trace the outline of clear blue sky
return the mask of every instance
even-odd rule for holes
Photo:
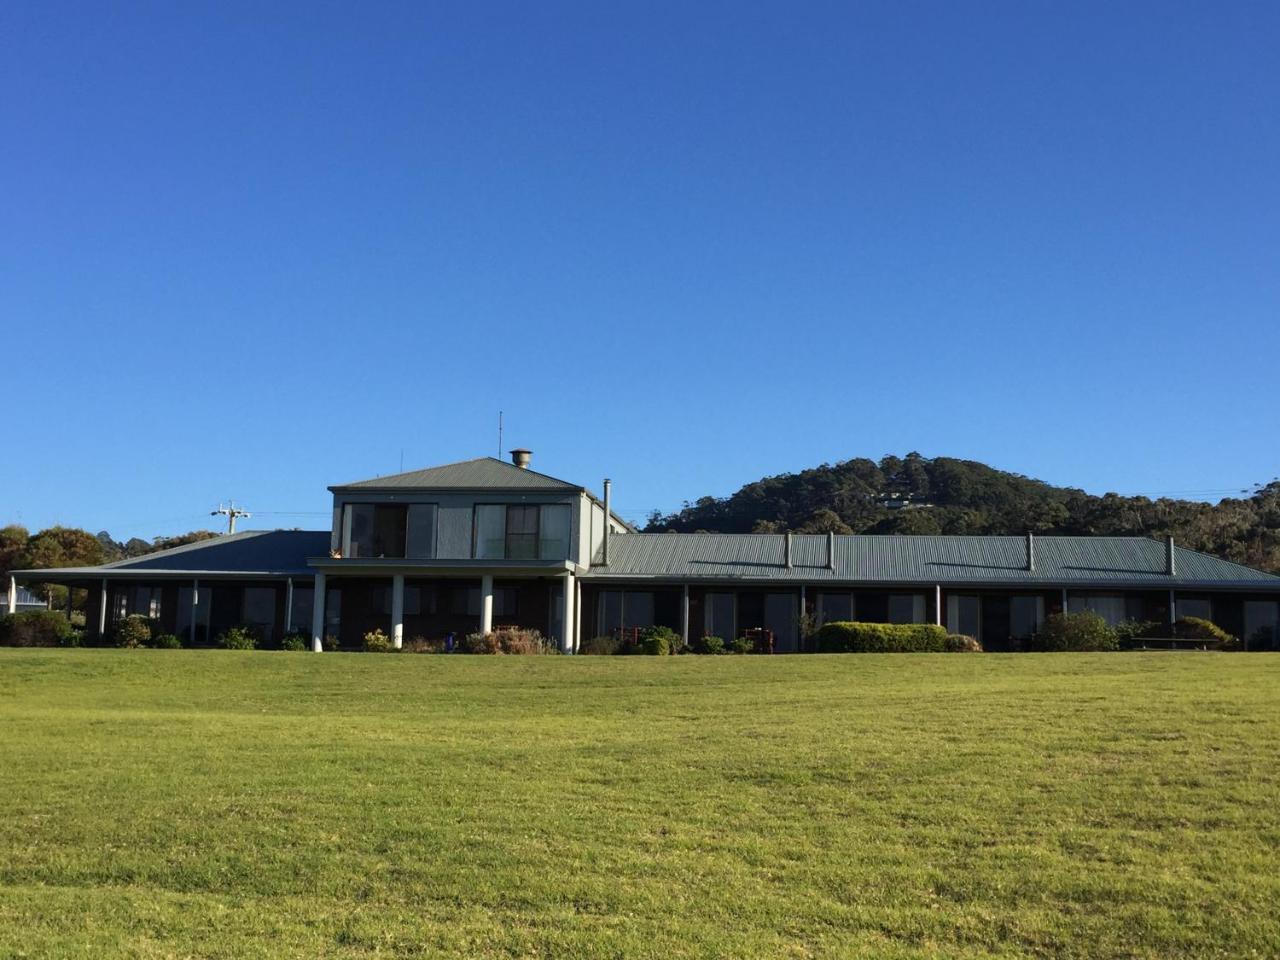
[[[409,468],[493,453],[497,410],[506,410],[508,444],[533,447],[535,468],[593,486],[609,474],[628,517],[822,462],[911,451],[965,457],[1090,491],[1223,493],[1280,473],[1280,5],[1273,3],[690,3],[64,4],[42,0],[0,6],[0,305],[9,442],[0,458],[0,522],[64,523],[148,538],[216,523],[206,512],[230,496],[260,513],[249,526],[326,526],[327,484]]]

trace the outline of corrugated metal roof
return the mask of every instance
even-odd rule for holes
[[[330,531],[277,530],[273,531],[244,531],[99,566],[45,570],[13,571],[31,580],[44,576],[63,578],[132,572],[170,573],[179,572],[214,574],[267,574],[308,576],[313,572],[307,565],[307,558],[327,555],[330,548]]]
[[[580,491],[582,487],[527,469],[517,467],[505,461],[490,456],[334,486],[330,490],[369,489],[479,489]]]
[[[828,569],[828,538],[824,535],[795,535],[792,540],[792,566],[786,567],[784,535],[696,534],[618,534],[611,538],[609,567],[592,567],[589,578],[628,578],[763,580],[799,582],[900,583],[1124,584],[1160,586],[1200,584],[1280,589],[1280,578],[1191,550],[1176,548],[1176,578],[1165,574],[1165,544],[1143,537],[1035,537],[1035,571],[1027,571],[1025,537],[847,535],[834,537],[834,569]]]

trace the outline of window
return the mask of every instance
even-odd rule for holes
[[[310,632],[313,611],[314,591],[313,587],[294,587],[290,615],[290,628],[295,631],[300,630]]]
[[[1025,639],[1034,635],[1039,629],[1044,617],[1044,598],[1040,596],[1013,596],[1010,600],[1010,636],[1016,639]]]
[[[513,505],[507,507],[506,520],[506,559],[538,559],[538,550],[539,507],[535,506],[519,506]]]
[[[260,629],[263,639],[270,639],[273,633],[275,617],[276,591],[275,587],[246,587],[243,592],[242,611],[242,622]]]
[[[1078,613],[1086,610],[1099,614],[1111,627],[1126,619],[1134,619],[1141,620],[1143,615],[1142,602],[1140,597],[1127,598],[1122,595],[1086,595],[1070,596],[1068,603],[1069,612]],[[1178,615],[1183,616],[1182,605],[1183,601],[1178,599]]]
[[[125,586],[118,589],[115,595],[115,619],[122,619],[130,615],[139,615],[156,620],[160,615],[162,590],[158,587],[140,586]]]
[[[1212,621],[1212,602],[1206,598],[1191,598],[1175,597],[1175,604],[1176,615],[1178,619],[1192,617]]]
[[[736,639],[736,595],[729,593],[708,593],[705,599],[704,626],[704,635],[717,636],[728,641]]]
[[[569,505],[545,505],[540,508],[541,528],[539,538],[539,558],[545,560],[563,560],[569,558],[569,545],[571,530],[571,514]]]
[[[400,558],[431,559],[435,553],[436,504],[367,504],[355,503],[345,505],[345,513],[342,555],[347,558]]]
[[[609,633],[620,628],[633,629],[653,626],[655,621],[655,608],[654,593],[646,591],[602,591],[597,602],[598,629],[602,633]]]
[[[1244,601],[1244,638],[1251,649],[1274,649],[1280,638],[1277,634],[1277,625],[1280,621],[1280,604],[1275,601]]]
[[[981,639],[981,599],[977,596],[950,595],[947,599],[947,628],[949,632]]]
[[[190,635],[193,619],[196,628],[198,641],[207,640],[210,610],[211,588],[202,586],[197,592],[190,587],[180,586],[177,593],[177,605],[175,621],[175,632],[185,642]]]
[[[855,603],[854,596],[849,593],[820,593],[818,599],[818,618],[820,623],[851,621],[855,619]]]
[[[925,597],[920,594],[899,594],[889,596],[888,613],[889,623],[902,624],[923,623],[925,618]]]
[[[544,560],[563,560],[569,558],[572,524],[572,514],[569,506],[564,504],[477,504],[475,508],[474,554],[477,559]]]

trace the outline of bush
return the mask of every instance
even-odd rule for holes
[[[122,648],[138,648],[147,646],[152,640],[152,633],[153,625],[150,619],[139,614],[134,614],[126,617],[115,625],[112,635],[112,642],[114,646]]]
[[[585,655],[615,655],[621,653],[622,642],[614,635],[602,635],[585,640],[580,644],[579,653]]]
[[[305,651],[309,649],[311,638],[309,634],[303,631],[298,631],[294,630],[284,635],[281,640],[281,649],[287,651]]]
[[[414,637],[404,643],[401,652],[423,654],[435,654],[444,653],[446,649],[444,640],[433,640],[423,637]]]
[[[254,650],[258,644],[258,637],[256,631],[252,628],[243,625],[230,628],[216,638],[216,645],[222,649],[231,650]]]
[[[48,610],[34,610],[0,616],[0,646],[35,647],[78,646],[79,636],[62,613]]]
[[[1185,639],[1200,640],[1209,645],[1215,645],[1227,649],[1233,649],[1237,647],[1236,638],[1209,620],[1193,617],[1186,617],[1176,620],[1173,632],[1176,638]]]
[[[1162,632],[1162,625],[1153,621],[1141,621],[1134,619],[1126,619],[1117,624],[1114,629],[1117,641],[1120,646],[1130,646],[1139,644],[1143,640],[1157,636]]]
[[[702,655],[720,655],[725,653],[725,643],[723,639],[717,636],[705,636],[695,640],[691,646],[694,653]]]
[[[826,624],[817,631],[816,638],[818,651],[827,653],[850,652],[947,652],[947,632],[944,627],[934,624],[887,624],[837,621]]]
[[[738,637],[731,642],[728,647],[728,652],[741,655],[750,654],[755,651],[755,647],[754,642],[745,637]]]
[[[322,650],[329,652],[336,652],[340,647],[340,638],[333,635],[325,635],[322,639]]]
[[[982,652],[982,647],[979,641],[975,638],[971,636],[960,634],[949,634],[945,640],[945,646],[946,652]]]
[[[465,637],[460,647],[461,652],[472,654],[495,655],[499,654],[526,655],[548,654],[557,652],[553,643],[542,636],[539,631],[532,629],[511,627],[496,629],[487,634],[474,633]]]
[[[1116,631],[1112,629],[1100,615],[1088,610],[1075,613],[1056,613],[1047,617],[1040,630],[1031,640],[1031,649],[1046,652],[1059,652],[1112,651],[1118,648]]]
[[[390,637],[379,628],[364,634],[363,641],[363,648],[365,652],[380,653],[391,652],[393,648],[393,643]]]
[[[180,639],[176,634],[167,633],[155,636],[151,642],[151,646],[157,649],[179,649],[183,646]]]
[[[681,646],[681,637],[673,630],[664,626],[653,626],[641,630],[639,634],[635,652],[641,655],[670,655]]]

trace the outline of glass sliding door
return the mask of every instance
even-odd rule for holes
[[[410,504],[407,511],[407,534],[405,555],[410,558],[419,559],[430,559],[435,557],[436,531],[436,504]]]
[[[854,596],[850,593],[832,593],[822,592],[818,598],[817,613],[819,623],[852,621],[856,619],[856,608]]]
[[[539,508],[535,506],[512,505],[507,507],[506,516],[506,559],[538,559],[538,549]]]
[[[947,597],[947,630],[954,634],[961,634],[979,639],[981,638],[981,598],[974,595],[953,595]]]
[[[475,508],[475,557],[482,559],[502,559],[505,555],[506,518],[506,506],[502,504],[477,504]]]
[[[569,558],[569,548],[571,521],[571,515],[569,505],[545,505],[540,508],[540,522],[538,558],[544,560],[563,560]]]
[[[1044,619],[1044,598],[1040,596],[1015,596],[1010,599],[1010,636],[1016,639],[1027,639],[1037,633]]]
[[[923,623],[925,619],[925,597],[921,594],[896,594],[889,597],[888,612],[889,623],[900,624],[906,624]]]
[[[778,653],[792,653],[798,650],[798,596],[789,593],[766,594],[764,608],[765,627],[774,634],[774,650]]]
[[[708,593],[705,598],[704,627],[704,636],[716,636],[729,642],[736,638],[736,596],[731,593]]]

